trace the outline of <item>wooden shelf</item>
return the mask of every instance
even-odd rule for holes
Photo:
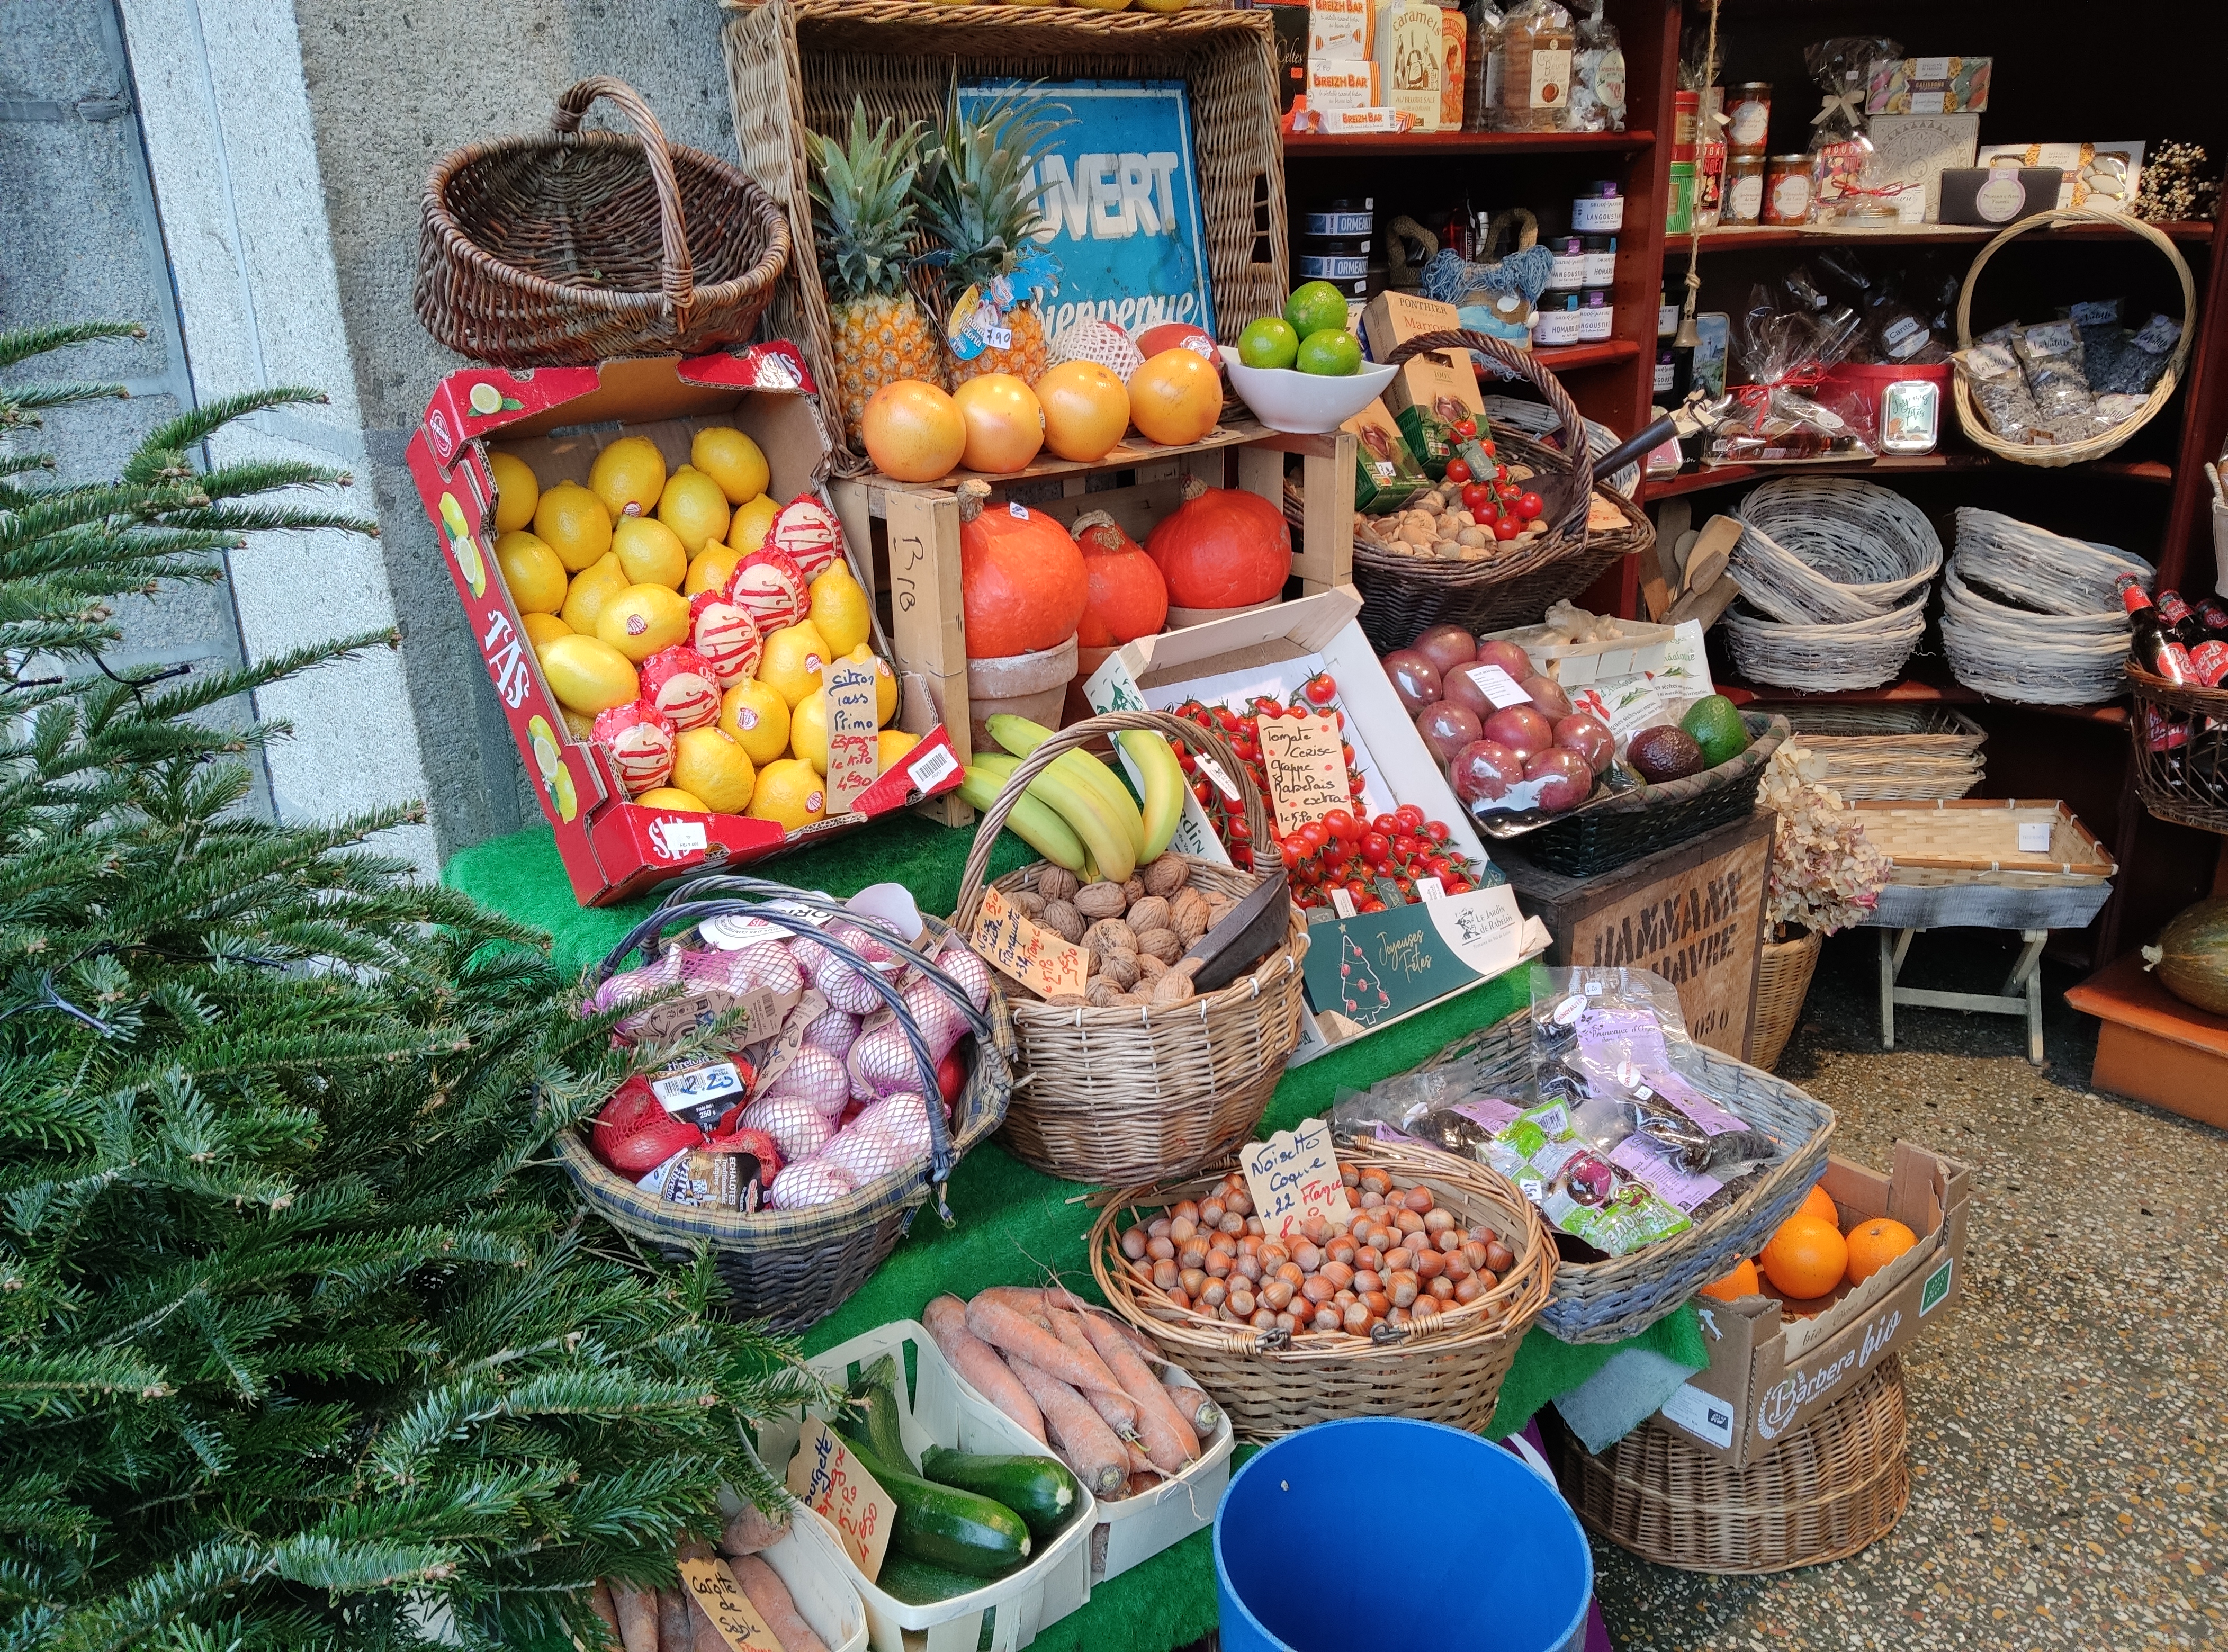
[[[1588,153],[1621,154],[1649,149],[1655,141],[1652,131],[1631,131],[1620,133],[1573,132],[1425,132],[1346,135],[1287,132],[1283,136],[1286,157],[1309,158],[1330,156],[1487,155],[1510,157],[1537,154]]]
[[[1997,706],[2072,720],[2123,727],[2129,719],[2128,707],[2116,701],[2092,707],[2051,706],[1995,701],[1957,682],[1939,683],[1908,679],[1868,689],[1808,692],[1775,686],[1729,682],[1718,685],[1720,691],[1740,704],[1911,705]]]
[[[1868,461],[1827,461],[1794,464],[1707,465],[1672,477],[1643,480],[1639,501],[1645,503],[1775,476],[1791,475],[1847,475],[1863,478],[1885,474],[1937,474],[2001,468],[2049,474],[2048,467],[2018,466],[1980,452],[1938,453],[1916,456],[1885,456]],[[2063,474],[2170,487],[2174,480],[2171,466],[2155,461],[2127,461],[2110,458],[2063,469]]]
[[[1980,244],[2000,234],[2001,227],[1928,224],[1866,229],[1847,229],[1828,227],[1740,226],[1705,231],[1700,239],[1704,252],[1772,249],[1817,244],[1936,245]],[[2112,226],[2085,223],[2033,233],[2021,240],[2135,240],[2129,233]],[[2210,221],[2174,221],[2152,225],[2179,244],[2206,244],[2212,240],[2215,227]],[[1685,256],[1690,241],[1686,235],[1667,235],[1663,252],[1667,263]]]
[[[1558,375],[1635,360],[1642,354],[1642,346],[1634,339],[1612,339],[1572,346],[1535,349],[1532,353],[1535,360]],[[1475,367],[1480,379],[1489,384],[1501,384],[1513,381],[1482,366]]]

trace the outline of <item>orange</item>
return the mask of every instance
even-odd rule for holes
[[[1223,402],[1221,381],[1216,367],[1188,349],[1175,347],[1150,357],[1131,375],[1128,386],[1131,420],[1149,440],[1167,445],[1186,445],[1201,440],[1217,424]]]
[[[1755,1263],[1744,1258],[1728,1274],[1702,1288],[1701,1294],[1720,1301],[1732,1302],[1745,1297],[1762,1294],[1762,1285]]]
[[[1880,1218],[1862,1222],[1852,1228],[1847,1237],[1847,1277],[1851,1285],[1859,1284],[1916,1245],[1917,1238],[1906,1225],[1891,1219]]]
[[[1036,456],[1044,443],[1046,422],[1040,402],[1023,381],[1015,375],[992,373],[979,375],[960,387],[952,398],[960,413],[965,434],[962,459],[967,468],[989,473],[1008,473],[1024,469]]]
[[[1783,1222],[1767,1243],[1761,1259],[1764,1275],[1776,1289],[1792,1300],[1805,1301],[1829,1295],[1842,1280],[1849,1261],[1848,1245],[1834,1225],[1802,1213]]]
[[[901,481],[925,482],[940,479],[959,464],[966,440],[966,426],[952,397],[938,387],[916,380],[900,380],[884,385],[869,402],[861,419],[863,439],[870,460],[885,474]]]
[[[1798,1209],[1797,1214],[1814,1217],[1834,1226],[1840,1231],[1840,1213],[1833,1200],[1820,1185],[1813,1185],[1803,1203]]]

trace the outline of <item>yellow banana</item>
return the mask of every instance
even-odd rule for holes
[[[1104,876],[1117,882],[1125,881],[1136,867],[1136,852],[1124,829],[1098,795],[1056,762],[1031,783],[1026,794],[1044,802],[1072,829],[1090,860],[1102,869]],[[1019,759],[978,753],[975,765],[991,774],[1002,768],[1008,778],[1019,767]]]
[[[1031,793],[1026,792],[1014,802],[1004,825],[1047,859],[1079,874],[1086,861],[1080,842],[1056,811]],[[985,765],[970,765],[964,772],[958,792],[964,801],[979,810],[989,810],[1005,784],[1005,778],[992,773]]]
[[[1143,813],[1144,841],[1139,855],[1141,861],[1150,861],[1166,851],[1182,817],[1188,787],[1177,757],[1167,739],[1149,730],[1127,730],[1117,736],[1121,746],[1138,768],[1145,799]]]
[[[1143,858],[1147,839],[1143,816],[1121,778],[1103,764],[1079,752],[1061,752],[1047,772],[1066,772],[1079,785],[1099,799],[1109,820],[1118,827],[1128,840],[1132,862]],[[1053,731],[1029,720],[1006,713],[989,718],[986,726],[994,739],[1008,751],[1026,758],[1051,736]]]

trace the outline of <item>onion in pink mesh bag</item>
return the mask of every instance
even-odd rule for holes
[[[863,1085],[869,1093],[883,1094],[920,1083],[920,1067],[899,1021],[894,1019],[860,1035],[848,1052],[845,1061],[855,1088]],[[941,1060],[969,1028],[961,1013],[939,983],[922,977],[907,989],[903,998],[927,1046],[932,1065]]]
[[[667,950],[653,964],[617,973],[601,984],[584,1006],[584,1014],[596,1014],[663,993],[682,983],[685,954],[678,948]]]
[[[840,1008],[830,1008],[808,1024],[802,1036],[804,1047],[827,1050],[840,1058],[845,1055],[858,1034],[861,1017]]]
[[[724,989],[739,996],[755,990],[766,990],[778,996],[802,992],[803,976],[785,940],[763,942],[732,951],[712,949],[688,955],[683,974],[692,986]]]
[[[801,1209],[833,1201],[852,1192],[855,1184],[840,1169],[814,1160],[789,1165],[776,1179],[768,1194],[768,1206],[774,1209]]]
[[[850,1098],[850,1082],[843,1059],[824,1049],[806,1046],[799,1048],[789,1064],[780,1072],[760,1100],[794,1098],[808,1103],[829,1118],[841,1113]]]
[[[739,1128],[763,1130],[773,1139],[784,1158],[792,1164],[818,1152],[836,1134],[832,1117],[800,1096],[771,1096],[754,1101],[746,1107],[739,1121]]]
[[[849,1176],[855,1188],[926,1159],[930,1149],[930,1129],[922,1097],[916,1092],[898,1092],[865,1108],[813,1161],[836,1168]]]
[[[939,967],[964,989],[974,1008],[979,1011],[986,1007],[992,983],[989,968],[972,950],[949,938],[936,960]]]
[[[880,1006],[882,1000],[855,970],[815,941],[801,938],[793,944],[792,951],[815,986],[832,1006],[855,1015],[864,1015]]]

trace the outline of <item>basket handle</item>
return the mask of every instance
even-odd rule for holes
[[[1576,484],[1559,526],[1565,533],[1583,528],[1593,486],[1595,472],[1585,421],[1557,377],[1528,350],[1519,350],[1504,341],[1475,331],[1450,330],[1419,335],[1403,343],[1387,355],[1386,365],[1399,365],[1418,355],[1439,351],[1473,351],[1482,354],[1510,376],[1533,385],[1556,417],[1563,451],[1570,464],[1569,477]]]
[[[1969,267],[1960,292],[1956,320],[1959,350],[1972,348],[1969,318],[1971,299],[1981,270],[1996,252],[2016,238],[2037,228],[2054,228],[2081,222],[2093,222],[2125,230],[2153,243],[2173,265],[2180,282],[2184,304],[2180,335],[2161,382],[2169,389],[2181,379],[2191,351],[2198,312],[2193,276],[2173,240],[2149,223],[2127,215],[2084,206],[2046,209],[2007,226],[1985,245]]]
[[[1489,265],[1499,262],[1502,255],[1500,249],[1503,234],[1513,227],[1516,232],[1516,244],[1512,252],[1524,251],[1536,243],[1538,226],[1536,216],[1527,208],[1504,208],[1494,215],[1489,223],[1486,245],[1481,251],[1478,261]]]
[[[1154,733],[1178,743],[1220,766],[1240,790],[1252,842],[1258,854],[1265,853],[1272,840],[1267,810],[1250,774],[1220,735],[1168,713],[1124,710],[1103,714],[1068,725],[1048,738],[1015,770],[981,820],[964,868],[953,925],[964,938],[970,932],[979,906],[992,848],[1010,811],[1028,785],[1064,752],[1084,746],[1100,736],[1135,730]]]
[[[678,182],[668,138],[647,104],[632,86],[613,76],[595,76],[574,84],[560,95],[550,125],[560,137],[576,134],[589,107],[599,99],[608,99],[618,107],[633,130],[651,174],[658,198],[663,253],[662,291],[677,325],[685,325],[695,304],[694,274]]]

